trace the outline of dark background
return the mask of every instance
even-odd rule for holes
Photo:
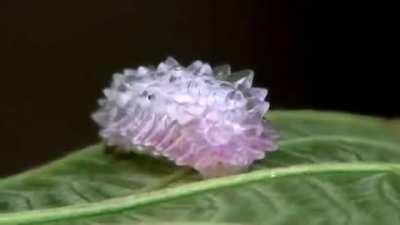
[[[186,0],[108,1],[52,1],[48,0],[28,1],[0,1],[0,133],[1,141],[0,176],[17,172],[61,156],[69,151],[98,141],[96,126],[88,117],[96,108],[96,99],[101,96],[101,90],[109,83],[112,73],[127,67],[135,67],[142,64],[155,64],[171,54],[185,65],[195,59],[202,59],[214,65],[229,63],[236,69],[251,68],[256,72],[256,85],[268,87],[273,108],[308,108],[336,110],[391,117],[400,115],[393,102],[385,103],[386,99],[396,98],[397,89],[383,88],[386,79],[375,59],[382,57],[371,52],[371,46],[378,46],[371,37],[375,27],[361,19],[337,22],[341,15],[336,14],[325,22],[315,23],[323,18],[313,13],[324,14],[323,10],[313,10],[311,0],[297,1],[249,0],[245,1],[213,0],[191,1]],[[312,43],[322,42],[312,55]],[[368,78],[371,72],[375,74],[374,78]],[[370,18],[370,14],[366,14],[364,18]]]

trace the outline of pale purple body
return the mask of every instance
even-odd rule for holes
[[[264,100],[267,94],[267,89],[251,87],[253,76],[253,72],[248,70],[231,74],[229,66],[222,66],[213,70],[208,64],[197,61],[187,67],[183,67],[171,58],[155,67],[140,67],[135,70],[128,69],[121,74],[115,74],[110,88],[103,90],[106,98],[99,100],[100,109],[93,114],[93,118],[101,128],[100,135],[108,145],[115,146],[128,151],[138,151],[157,156],[162,156],[173,161],[178,165],[193,167],[206,177],[218,176],[240,172],[246,169],[256,160],[264,158],[266,153],[277,148],[276,144],[277,134],[263,119],[264,114],[268,111],[269,104]]]

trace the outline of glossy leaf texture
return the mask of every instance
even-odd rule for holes
[[[400,127],[398,121],[342,113],[301,110],[292,111],[272,111],[267,118],[281,132],[280,149],[270,154],[266,159],[259,161],[246,173],[232,176],[204,180],[196,172],[186,168],[178,167],[161,159],[155,159],[148,156],[135,154],[124,155],[116,154],[106,154],[101,144],[91,146],[74,152],[61,159],[35,169],[11,177],[0,179],[0,224],[48,224],[89,225],[94,224],[189,225],[300,224],[308,225],[315,224],[400,224]]]

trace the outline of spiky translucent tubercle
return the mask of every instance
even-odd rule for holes
[[[99,100],[100,109],[91,116],[101,128],[100,135],[108,145],[116,146],[127,151],[141,151],[156,156],[163,156],[173,161],[178,165],[193,167],[206,177],[220,176],[240,172],[246,169],[256,160],[264,158],[266,153],[276,149],[276,142],[277,134],[262,118],[269,108],[269,104],[264,100],[267,94],[267,90],[262,88],[252,88],[253,72],[249,70],[231,73],[229,65],[221,66],[213,69],[207,64],[200,61],[196,61],[188,67],[183,67],[171,57],[164,62],[160,63],[157,68],[149,67],[140,67],[135,70],[131,69],[124,70],[122,74],[115,74],[111,86],[104,90],[105,98]]]

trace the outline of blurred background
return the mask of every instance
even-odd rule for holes
[[[314,22],[321,19],[314,16],[311,0],[298,1],[282,0],[248,0],[244,1],[218,0],[187,1],[183,0],[158,1],[154,0],[86,1],[57,1],[43,0],[33,1],[5,0],[0,2],[0,132],[1,136],[0,177],[21,171],[59,157],[72,150],[97,142],[97,128],[88,116],[96,109],[96,100],[102,95],[101,90],[109,83],[112,74],[126,67],[154,64],[172,55],[185,65],[198,58],[215,65],[229,62],[235,69],[252,68],[256,73],[255,85],[269,88],[272,109],[286,109],[307,108],[343,111],[389,117],[399,116],[399,110],[394,102],[386,103],[382,100],[396,98],[397,89],[383,88],[380,84],[386,79],[375,59],[381,57],[370,53],[372,39],[365,39],[368,35],[355,35],[354,29],[361,29],[364,33],[362,20],[353,27],[344,29],[331,20],[319,25]],[[312,55],[312,43],[323,42]],[[378,72],[371,80],[367,74],[371,72]]]

